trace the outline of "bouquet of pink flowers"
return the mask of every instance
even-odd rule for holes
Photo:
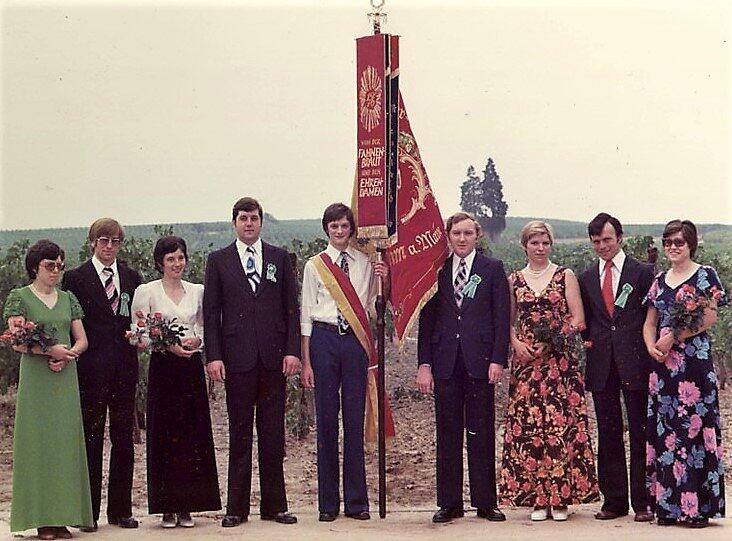
[[[1,341],[11,346],[26,346],[30,353],[33,347],[38,346],[44,353],[57,343],[52,333],[47,332],[44,324],[37,324],[30,319],[14,329],[7,329],[0,337]]]
[[[686,329],[696,333],[703,324],[705,310],[709,305],[709,301],[707,297],[699,293],[695,287],[689,284],[683,284],[678,290],[673,301],[669,307],[669,317],[670,327],[675,339],[679,339],[681,332]]]
[[[165,351],[171,345],[181,345],[181,338],[188,328],[177,322],[177,318],[168,319],[163,317],[162,313],[158,312],[151,314],[144,314],[140,309],[134,314],[137,319],[134,330],[127,331],[125,335],[129,342],[140,350],[149,349],[153,351]]]

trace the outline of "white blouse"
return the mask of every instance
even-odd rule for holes
[[[176,318],[176,322],[188,328],[182,338],[200,337],[203,342],[203,312],[202,305],[204,288],[203,284],[195,284],[182,280],[182,285],[185,292],[179,304],[175,304],[165,292],[161,280],[155,280],[138,286],[134,293],[130,312],[133,314],[140,309],[145,315],[159,312],[167,319]],[[136,327],[136,318],[132,317],[132,330]]]

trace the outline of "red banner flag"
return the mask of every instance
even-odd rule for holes
[[[386,250],[386,257],[390,266],[391,286],[390,300],[395,328],[400,342],[408,334],[421,309],[437,290],[437,274],[449,253],[448,248],[445,227],[415,140],[400,92],[399,97],[398,161],[399,177],[397,192],[397,242]]]
[[[398,37],[385,34],[378,34],[357,39],[357,160],[354,212],[359,216],[357,238],[379,242],[384,248],[394,231],[395,210],[393,204],[389,207],[388,196],[394,192],[389,183],[390,177],[388,153],[396,150],[390,141],[390,117],[396,118],[395,114],[388,115],[389,108],[396,114],[396,108],[391,106],[397,101],[398,83]],[[395,185],[396,170],[390,173]],[[396,121],[391,129],[396,132]]]

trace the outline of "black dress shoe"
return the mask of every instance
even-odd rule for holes
[[[687,524],[688,528],[704,528],[708,526],[709,522],[707,518],[695,517],[688,519]]]
[[[491,521],[505,521],[506,519],[505,515],[497,508],[477,508],[477,516]]]
[[[81,532],[88,533],[92,533],[97,531],[98,529],[98,524],[96,520],[95,519],[92,526],[79,526],[78,528]]]
[[[226,515],[222,520],[221,526],[225,528],[228,527],[234,527],[238,526],[243,522],[247,522],[247,517],[240,515]]]
[[[57,527],[55,528],[56,538],[59,539],[70,539],[73,537],[70,531],[65,527]]]
[[[677,524],[677,519],[673,518],[669,518],[659,517],[656,520],[657,525],[662,526],[672,526]]]
[[[331,522],[336,520],[337,514],[335,513],[325,512],[321,512],[320,511],[318,520],[321,522]]]
[[[274,514],[261,514],[260,516],[261,520],[272,521],[283,524],[293,524],[297,523],[297,517],[287,512],[279,512]]]
[[[653,512],[647,511],[640,511],[635,514],[634,521],[637,522],[650,522],[653,520],[654,516]]]
[[[130,517],[115,518],[113,517],[108,518],[108,524],[112,525],[116,525],[121,528],[129,529],[133,529],[138,528],[139,524],[135,518],[130,516]]]
[[[595,514],[595,519],[602,520],[610,520],[618,518],[623,516],[627,516],[628,512],[627,511],[623,512],[619,512],[608,510],[602,510]]]
[[[371,518],[369,512],[367,511],[360,511],[362,512],[350,513],[345,513],[346,517],[358,520],[368,520]]]
[[[456,518],[462,518],[464,515],[464,510],[460,508],[441,508],[433,515],[432,519],[433,523],[443,523],[448,522]]]

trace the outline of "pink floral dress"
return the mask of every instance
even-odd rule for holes
[[[658,517],[685,521],[691,518],[721,518],[725,512],[720,408],[718,399],[717,380],[711,354],[711,345],[708,333],[702,332],[680,343],[675,343],[665,363],[654,362],[649,378],[648,421],[647,428],[647,485],[656,502],[656,513]],[[665,273],[661,273],[655,278],[646,300],[659,311],[659,330],[671,327],[669,312],[679,289],[686,284],[692,286],[698,295],[716,299],[718,307],[725,305],[727,300],[716,272],[712,267],[701,266],[694,275],[674,289],[665,283]]]
[[[549,349],[542,355],[527,362],[520,361],[515,355],[511,361],[511,373],[500,481],[500,500],[502,505],[517,506],[564,506],[597,501],[599,497],[594,458],[589,435],[583,376],[579,368],[579,360],[569,352]],[[517,335],[522,341],[533,343],[532,323],[543,315],[561,323],[569,313],[565,292],[565,267],[559,267],[546,288],[537,296],[526,283],[520,270],[511,275],[517,310]]]

